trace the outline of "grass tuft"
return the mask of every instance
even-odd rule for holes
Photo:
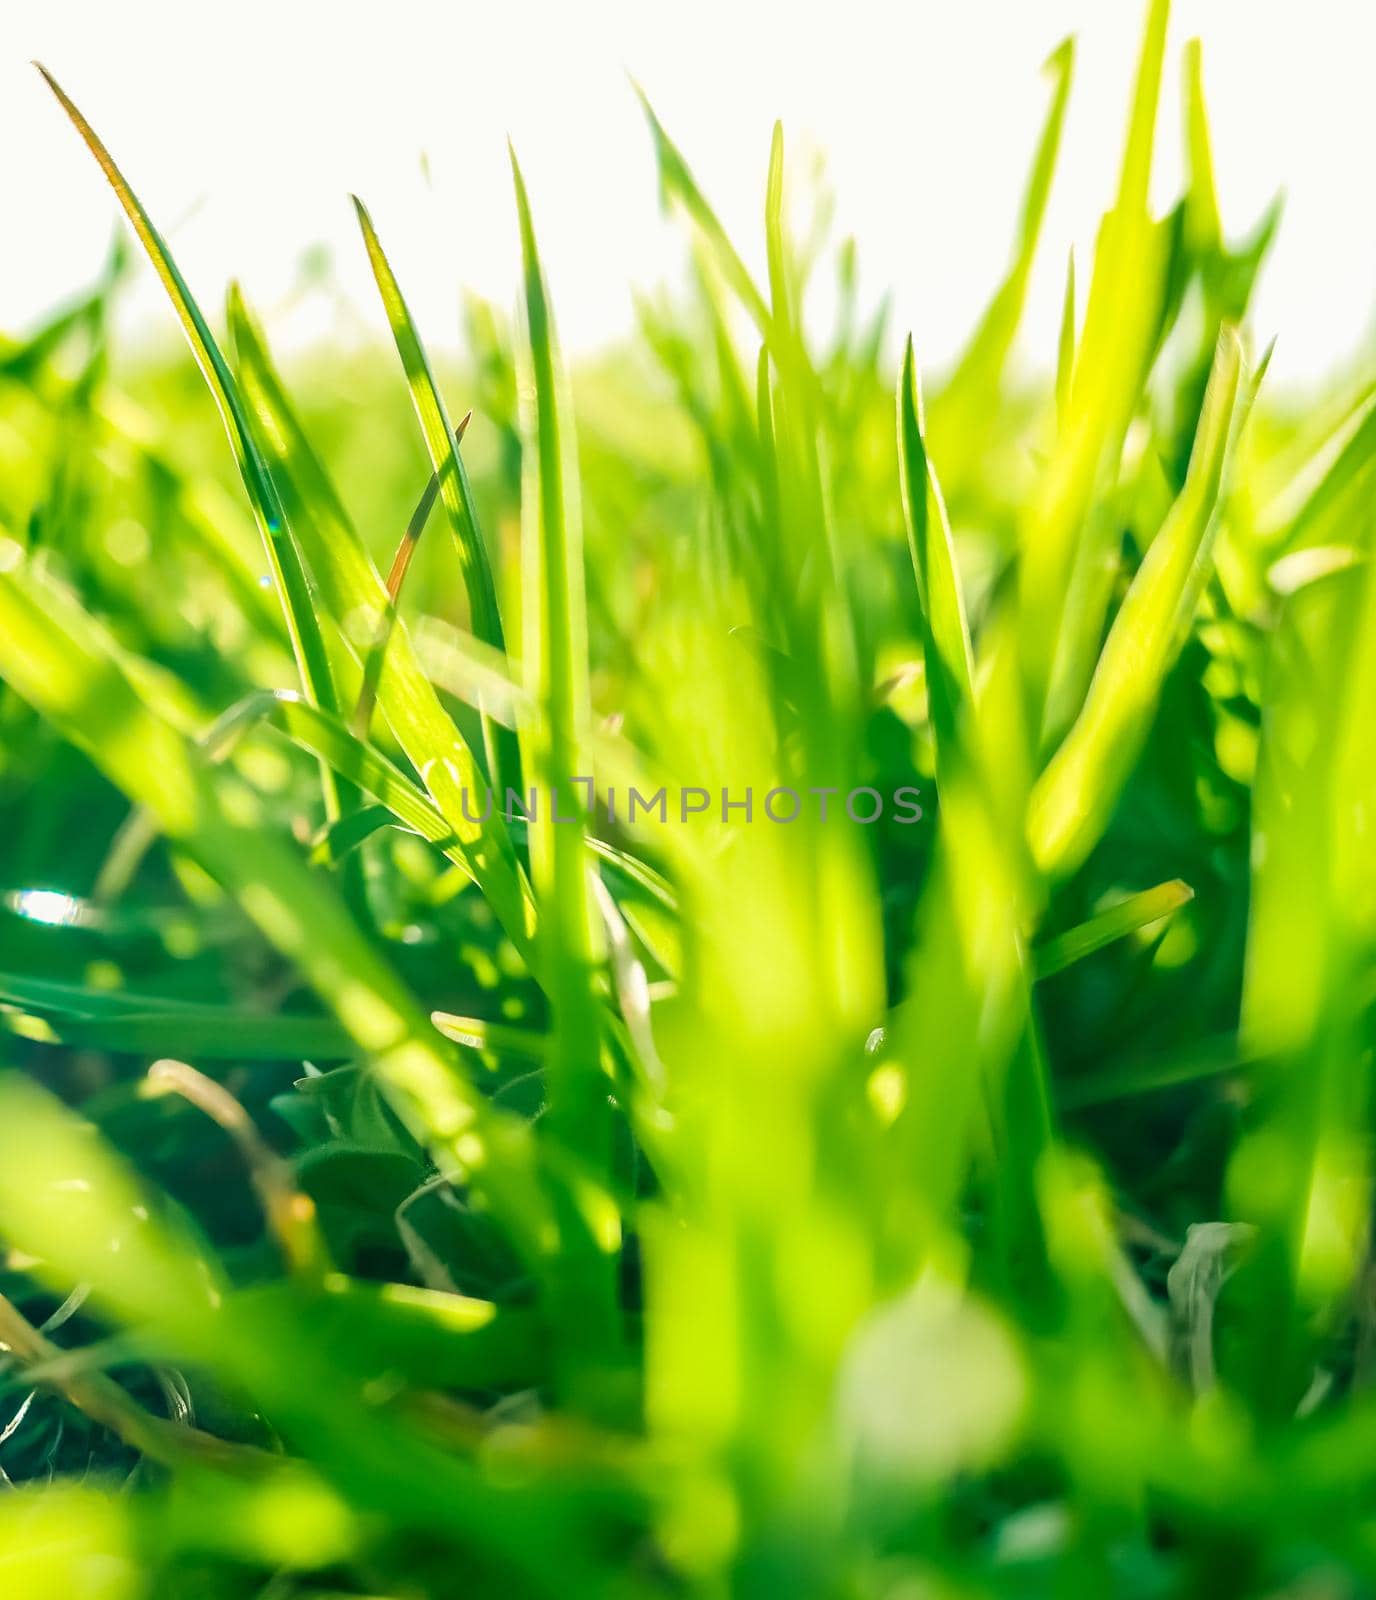
[[[1053,378],[1028,376],[1018,337],[1066,127],[1075,48],[1057,49],[1010,259],[961,357],[921,379],[911,339],[891,361],[886,309],[863,306],[854,243],[832,244],[779,125],[761,167],[764,274],[757,280],[642,93],[664,201],[687,221],[687,288],[643,302],[635,339],[568,374],[526,184],[513,151],[519,316],[469,303],[470,360],[432,364],[367,210],[354,203],[396,352],[317,351],[284,374],[237,285],[219,343],[152,221],[84,117],[45,71],[164,286],[192,354],[110,359],[123,247],[88,294],[0,354],[0,1591],[33,1600],[744,1596],[1361,1595],[1376,1587],[1371,1020],[1375,992],[1376,374],[1360,368],[1304,402],[1265,390],[1249,308],[1279,214],[1226,236],[1198,43],[1183,52],[1185,186],[1164,217],[1151,206],[1169,6],[1149,0],[1119,177],[1092,256],[1068,263]],[[394,405],[398,355],[430,466],[426,484]],[[437,504],[453,538],[422,538]]]

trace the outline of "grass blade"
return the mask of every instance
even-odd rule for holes
[[[327,1280],[326,1295],[230,1290],[221,1267],[165,1206],[155,1209],[119,1155],[56,1099],[12,1073],[0,1080],[0,1212],[7,1236],[21,1240],[53,1281],[86,1281],[123,1320],[144,1326],[178,1357],[203,1363],[249,1399],[345,1499],[375,1510],[394,1528],[418,1530],[505,1573],[530,1595],[570,1594],[588,1600],[599,1591],[587,1518],[577,1519],[574,1496],[548,1475],[505,1486],[368,1392],[378,1371],[374,1356],[380,1336],[413,1347],[402,1366],[417,1359],[416,1343],[446,1337],[462,1350],[454,1318],[467,1325],[485,1314],[453,1295],[448,1329],[422,1325],[435,1319],[435,1298],[403,1290],[403,1305],[376,1286],[345,1287]],[[356,1331],[336,1344],[331,1362],[319,1360],[321,1321]],[[530,1340],[518,1314],[512,1328],[515,1360]],[[287,1518],[293,1544],[300,1500]],[[183,1491],[193,1496],[210,1485],[193,1481]]]
[[[1233,1154],[1226,1181],[1231,1213],[1261,1233],[1236,1290],[1249,1315],[1265,1315],[1269,1339],[1243,1349],[1236,1381],[1263,1414],[1287,1415],[1313,1366],[1318,1323],[1352,1294],[1364,1268],[1366,1217],[1373,1188],[1367,1127],[1372,1101],[1369,1031],[1372,953],[1376,946],[1376,864],[1368,815],[1376,769],[1370,730],[1376,695],[1376,583],[1369,559],[1295,592],[1272,641],[1254,817],[1252,899],[1241,1021],[1243,1051],[1275,1061],[1277,1082],[1262,1114]],[[1376,531],[1369,509],[1358,533],[1367,552]]]
[[[98,1005],[107,995],[16,975],[0,974],[0,1029],[42,1042],[146,1055],[170,1053],[196,1060],[345,1060],[357,1052],[356,1042],[330,1018],[292,1015],[257,1016],[235,1007],[170,1002],[162,998],[121,992],[118,1007]]]
[[[920,384],[911,336],[906,345],[897,398],[899,457],[903,507],[925,629],[924,646],[932,718],[941,761],[955,761],[965,736],[964,725],[974,706],[972,646],[955,561],[954,548],[943,497],[926,449]]]
[[[40,65],[38,69],[101,167],[168,294],[194,356],[218,406],[261,533],[269,568],[282,602],[286,622],[305,693],[313,702],[333,712],[338,706],[308,574],[291,533],[275,485],[257,449],[235,381],[199,307],[159,232],[94,130],[52,76]],[[328,815],[338,815],[342,801],[329,774],[322,776]]]
[[[1063,428],[1066,423],[1073,383],[1076,323],[1075,270],[1073,248],[1068,257],[1066,279],[1059,335],[1055,391],[1058,420]]]
[[[1161,687],[1203,586],[1239,394],[1243,353],[1235,331],[1223,330],[1186,483],[1131,586],[1106,641],[1081,716],[1038,781],[1028,809],[1028,841],[1038,868],[1052,877],[1076,868],[1101,835],[1148,731]]]
[[[1201,41],[1196,38],[1187,43],[1184,54],[1185,130],[1190,180],[1187,195],[1187,220],[1193,249],[1200,255],[1217,252],[1222,246],[1223,238],[1207,109],[1204,95]]]
[[[460,845],[469,869],[511,940],[526,959],[533,959],[534,908],[498,805],[464,798],[489,795],[489,783],[420,664],[405,621],[394,619],[376,687],[379,708]],[[284,488],[297,501],[297,524],[333,616],[368,618],[367,637],[375,642],[385,626],[389,603],[387,588],[319,463],[240,296],[232,292],[230,314],[246,393]],[[365,664],[367,655],[347,628],[342,637]],[[479,824],[469,820],[471,813],[492,812]]]
[[[548,1135],[572,1153],[593,1183],[606,1183],[612,1153],[608,1085],[600,1060],[601,1019],[594,989],[593,917],[582,805],[575,789],[585,747],[589,710],[579,487],[570,410],[524,181],[513,150],[511,158],[522,251],[526,381],[523,386],[527,473],[522,492],[525,605],[524,665],[542,717],[529,734],[529,772],[549,800],[529,827],[532,872],[542,911],[542,945],[554,1021],[547,1067],[549,1090]],[[605,1363],[620,1345],[614,1275],[620,1228],[611,1239],[567,1192],[557,1202],[565,1237],[556,1284],[564,1358],[564,1381],[578,1407],[602,1410]]]
[[[1041,738],[1058,648],[1075,656],[1073,640],[1063,640],[1062,614],[1101,472],[1113,474],[1158,332],[1165,292],[1166,236],[1148,214],[1149,182],[1170,0],[1150,0],[1117,196],[1099,236],[1066,422],[1023,536],[1019,584],[1026,696],[1035,743]],[[1086,625],[1073,617],[1071,630]]]
[[[957,499],[977,469],[990,436],[992,413],[999,401],[1006,365],[1021,321],[1059,152],[1074,68],[1074,39],[1066,38],[1045,63],[1053,84],[1051,102],[1029,174],[1013,261],[948,382],[932,405],[931,432],[950,494]]]
[[[18,563],[0,576],[0,675],[79,747],[86,749],[115,785],[154,814],[166,835],[181,844],[239,903],[272,944],[297,965],[373,1065],[418,1133],[454,1168],[502,1187],[523,1184],[525,1128],[490,1112],[466,1082],[453,1057],[439,1044],[423,1013],[348,918],[326,884],[308,870],[285,843],[255,820],[249,797],[181,736],[149,712],[108,654],[86,615],[54,582]],[[514,1204],[507,1193],[508,1222],[527,1231],[534,1221],[530,1193]],[[503,1155],[491,1162],[488,1138]]]
[[[633,85],[649,123],[655,147],[664,198],[679,204],[699,232],[722,276],[749,314],[761,336],[772,347],[776,343],[773,322],[768,305],[697,183],[681,153],[671,140],[639,85]]]
[[[407,573],[439,492],[439,474],[433,473],[414,510],[397,548],[386,582],[389,606],[382,630],[366,661],[363,682],[352,722],[353,729],[360,738],[367,738],[376,699],[377,686],[389,642],[395,626],[401,592]],[[454,435],[455,448],[459,448],[472,414],[470,410],[460,421]]]
[[[1083,924],[1042,942],[1036,949],[1036,974],[1039,979],[1050,977],[1117,941],[1169,917],[1193,898],[1193,890],[1181,880],[1173,880],[1135,894],[1099,912]]]
[[[1020,854],[1009,849],[985,771],[992,731],[978,727],[971,646],[948,520],[923,433],[921,393],[912,344],[909,338],[897,395],[900,481],[922,612],[930,712],[936,742],[942,817],[932,882],[920,908],[921,921],[900,1045],[902,1058],[929,1064],[895,1133],[904,1159],[931,1168],[913,1226],[930,1247],[945,1226],[974,1136],[981,1089],[995,1161],[994,1186],[1006,1270],[1041,1295],[1046,1284],[1036,1191],[1037,1170],[1050,1141],[1050,1109],[1022,938],[1028,918],[1029,891]],[[940,1024],[929,1021],[922,996],[945,995]],[[1009,750],[1021,741],[1021,728],[1009,726],[999,732]],[[1004,653],[1012,660],[1013,634],[1003,631]]]
[[[354,204],[370,262],[389,321],[434,473],[438,476],[440,496],[454,536],[469,602],[473,631],[481,641],[504,652],[505,642],[489,555],[480,530],[468,477],[426,352],[366,207],[354,196]],[[494,786],[521,786],[516,742],[499,729],[487,726],[485,735]]]

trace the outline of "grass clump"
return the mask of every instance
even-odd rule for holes
[[[644,303],[636,345],[568,380],[521,170],[512,157],[522,265],[519,319],[469,306],[470,369],[434,367],[366,207],[357,214],[402,366],[356,357],[346,383],[285,383],[244,295],[233,289],[222,343],[99,137],[54,82],[164,284],[210,396],[181,363],[119,373],[107,334],[125,249],[87,299],[0,351],[0,803],[7,842],[0,923],[0,1345],[0,1574],[16,1596],[834,1595],[1363,1593],[1376,1580],[1370,1126],[1376,593],[1367,559],[1376,453],[1369,375],[1301,415],[1266,397],[1246,314],[1275,218],[1235,245],[1220,226],[1198,49],[1185,53],[1187,189],[1164,218],[1148,205],[1168,6],[1150,4],[1119,184],[1080,297],[1071,271],[1055,385],[1027,387],[1010,364],[1071,91],[1072,49],[1059,50],[1011,264],[959,363],[926,388],[911,341],[892,372],[884,319],[860,314],[852,249],[836,252],[840,318],[825,334],[804,316],[810,281],[833,258],[790,231],[784,136],[776,129],[765,185],[766,280],[757,283],[648,105],[665,202],[684,216],[695,270],[684,299]],[[233,450],[211,451],[211,399]]]

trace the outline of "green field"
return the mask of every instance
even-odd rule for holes
[[[1279,211],[1224,237],[1198,47],[1166,55],[1167,3],[1150,0],[1119,176],[1092,258],[1070,263],[1055,380],[1029,378],[1015,348],[1072,90],[1074,47],[1058,50],[1005,274],[957,364],[933,373],[859,293],[855,251],[811,227],[819,196],[791,174],[782,130],[758,153],[767,275],[753,275],[650,106],[647,133],[692,266],[684,288],[643,300],[636,337],[568,370],[515,155],[520,316],[467,301],[463,365],[432,364],[404,298],[409,266],[360,202],[359,223],[396,349],[315,349],[279,367],[252,306],[199,302],[100,136],[52,84],[126,214],[101,281],[26,337],[0,338],[0,1595],[6,1600],[446,1600],[453,1597],[1359,1596],[1376,1591],[1376,1268],[1370,1239],[1376,912],[1376,367],[1367,351],[1303,401],[1267,388],[1268,337],[1248,316]],[[1185,191],[1163,216],[1149,204],[1162,74],[1183,72]],[[153,268],[187,344],[136,348],[112,331],[127,280]],[[834,325],[804,314],[828,279]],[[893,202],[920,205],[920,159]]]

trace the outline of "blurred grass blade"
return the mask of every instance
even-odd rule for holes
[[[1201,255],[1216,252],[1222,247],[1223,238],[1207,109],[1204,95],[1201,41],[1197,38],[1187,41],[1183,58],[1186,143],[1190,181],[1187,192],[1187,222],[1192,250]]]
[[[897,392],[900,483],[922,613],[930,714],[936,741],[941,823],[931,886],[922,902],[919,939],[909,980],[911,993],[897,1043],[898,1060],[924,1065],[909,1077],[909,1102],[894,1132],[904,1160],[930,1167],[911,1226],[930,1248],[941,1236],[967,1165],[981,1107],[993,1149],[995,1204],[1005,1269],[1039,1299],[1047,1285],[1036,1192],[1037,1170],[1050,1141],[1050,1110],[1022,939],[1030,900],[1020,852],[1006,843],[994,785],[984,778],[987,762],[1006,759],[1022,737],[1020,726],[1006,725],[982,735],[976,712],[972,650],[946,509],[925,443],[919,378],[909,338]],[[1006,628],[998,636],[1009,665],[1014,655],[1014,636]],[[944,998],[939,1009],[923,1002],[937,993]],[[1000,740],[1004,749],[989,751],[987,740]]]
[[[135,1053],[172,1053],[199,1059],[261,1059],[265,1060],[342,1059],[357,1050],[349,1035],[329,1018],[299,1015],[256,1015],[241,1008],[199,1004],[126,990],[105,991],[18,974],[0,973],[0,1027],[26,1037],[57,1043]]]
[[[289,690],[254,692],[227,709],[195,742],[212,764],[225,763],[248,731],[266,725],[275,726],[334,773],[385,808],[387,816],[439,846],[468,879],[477,882],[470,856],[441,812],[400,769],[333,717]],[[97,881],[93,899],[109,900],[123,891],[138,862],[157,836],[157,819],[146,807],[133,810],[116,837]],[[365,806],[325,826],[322,837],[333,844],[313,849],[312,864],[333,864],[378,828]],[[480,802],[476,794],[470,797],[471,812],[476,815]]]
[[[1072,389],[1075,353],[1076,311],[1074,249],[1068,256],[1066,279],[1058,343],[1058,356],[1055,385],[1057,416],[1062,428],[1066,423]]]
[[[1035,951],[1037,978],[1050,977],[1118,940],[1168,918],[1193,898],[1193,890],[1181,880],[1173,880],[1135,894],[1097,913],[1085,923],[1042,942]]]
[[[472,876],[472,867],[444,816],[404,773],[374,748],[360,741],[343,723],[294,696],[279,692],[262,710],[303,748],[311,751],[351,780],[405,825],[442,847],[453,862]],[[477,796],[469,802],[476,808]]]
[[[360,740],[339,720],[306,701],[290,690],[256,692],[229,709],[198,743],[212,763],[223,761],[236,741],[252,727],[270,724],[280,728],[297,746],[311,754],[384,808],[387,816],[436,845],[468,877],[477,882],[467,853],[443,814],[405,774],[376,749]],[[355,831],[365,836],[376,830],[376,823],[362,810],[330,826],[326,837],[345,843]],[[333,850],[324,850],[320,859],[334,859]],[[474,794],[468,802],[475,811],[479,803]]]
[[[402,1283],[381,1283],[331,1272],[321,1282],[322,1296],[309,1308],[323,1338],[348,1344],[379,1370],[399,1374],[422,1388],[494,1389],[498,1386],[539,1382],[545,1374],[544,1341],[538,1315],[528,1307],[498,1307],[491,1302]],[[294,1285],[275,1284],[248,1291],[241,1299],[269,1306],[276,1302],[289,1312],[296,1293]]]
[[[593,1184],[606,1183],[610,1169],[612,1124],[599,1044],[602,1025],[594,985],[593,909],[590,902],[583,802],[574,789],[585,755],[589,700],[580,495],[571,412],[524,181],[513,149],[511,159],[522,252],[524,321],[522,415],[526,468],[522,489],[523,584],[525,595],[524,663],[530,689],[543,715],[528,732],[528,772],[548,801],[529,825],[531,868],[542,915],[540,943],[554,1018],[547,1071],[549,1108],[541,1130],[572,1154]],[[605,1368],[621,1346],[615,1280],[620,1224],[610,1217],[601,1227],[571,1193],[561,1189],[556,1201],[563,1237],[554,1291],[559,1318],[562,1379],[572,1405],[596,1414],[605,1408]]]
[[[921,899],[905,1002],[897,1014],[887,1052],[904,1079],[902,1107],[893,1127],[891,1156],[907,1180],[894,1179],[898,1258],[913,1272],[932,1251],[939,1255],[957,1220],[959,1198],[970,1177],[971,1160],[981,1148],[999,1270],[1018,1299],[1044,1307],[1049,1285],[1037,1189],[1038,1171],[1052,1142],[1050,1102],[1022,938],[1027,896],[1016,861],[967,764],[957,763],[944,781],[940,828],[929,887]]]
[[[53,1020],[54,1037],[63,1044],[149,1056],[169,1053],[199,1061],[339,1061],[358,1054],[357,1042],[339,1024],[327,1018],[294,1015],[257,1017],[232,1008],[187,1007],[171,1015],[161,1010],[143,1014],[135,1012],[98,1022]]]
[[[375,748],[360,741],[344,724],[286,690],[254,697],[241,711],[253,710],[259,719],[273,723],[301,748],[320,758],[378,804],[387,817],[435,845],[466,877],[476,882],[470,863],[445,816],[407,776]],[[660,875],[628,851],[586,834],[581,842],[586,851],[671,914],[678,908],[671,888]],[[315,847],[324,861],[332,858],[336,847],[343,853],[380,825],[365,809],[333,825]],[[528,836],[529,823],[514,814],[509,827],[518,840]],[[535,976],[543,979],[543,968],[537,961]]]
[[[860,621],[848,600],[851,550],[839,535],[827,488],[825,400],[807,345],[801,307],[804,272],[787,230],[784,139],[781,125],[776,122],[772,137],[765,206],[765,231],[773,338],[766,338],[769,360],[761,369],[760,424],[777,523],[762,534],[773,549],[757,588],[778,606],[783,626],[775,660],[782,690],[796,706],[808,761],[821,776],[837,775],[847,766],[861,698]],[[777,381],[770,384],[770,363]]]
[[[1242,351],[1236,332],[1226,328],[1221,335],[1186,483],[1136,575],[1106,641],[1080,717],[1035,786],[1029,808],[1028,839],[1037,866],[1050,877],[1068,873],[1078,865],[1101,836],[1149,730],[1164,679],[1176,655],[1207,575],[1209,553],[1242,378]]]
[[[1304,480],[1300,489],[1310,488],[1296,507],[1289,504],[1290,495],[1283,497],[1279,519],[1283,532],[1276,554],[1287,553],[1325,542],[1332,531],[1338,531],[1339,540],[1365,496],[1369,499],[1372,483],[1376,481],[1376,399],[1365,392],[1350,416],[1344,419],[1339,431],[1344,440],[1332,461],[1311,489]]]
[[[1029,174],[1013,261],[948,382],[931,405],[931,434],[950,493],[957,497],[977,469],[990,440],[993,417],[1003,386],[1005,369],[1022,316],[1059,152],[1073,74],[1075,50],[1073,37],[1065,39],[1047,60],[1046,69],[1053,82],[1051,102]]]
[[[309,862],[313,866],[328,866],[336,863],[376,834],[396,824],[395,814],[387,807],[376,803],[363,805],[348,817],[320,829],[312,840]],[[465,858],[462,866],[455,864],[462,877],[472,882],[472,874]]]
[[[441,1033],[462,1046],[479,1052],[543,1065],[548,1058],[549,1042],[547,1036],[508,1025],[489,1022],[483,1019],[437,1011],[431,1014],[431,1020]]]
[[[784,210],[784,144],[782,124],[776,120],[772,131],[770,157],[767,175],[765,213],[767,266],[770,296],[770,311],[782,345],[795,338],[794,287],[791,280],[786,242]]]
[[[1048,57],[1044,67],[1052,82],[1052,98],[1040,139],[1037,145],[1024,199],[1013,275],[1025,278],[1029,271],[1040,236],[1059,155],[1066,111],[1073,79],[1075,59],[1075,38],[1068,35]]]
[[[634,87],[649,123],[654,141],[662,190],[665,199],[679,204],[701,234],[723,278],[745,307],[761,336],[772,347],[776,342],[770,310],[753,279],[698,185],[681,153],[669,137],[639,85]]]
[[[93,1284],[98,1304],[128,1321],[142,1321],[154,1306],[159,1321],[189,1342],[202,1342],[225,1280],[182,1214],[152,1211],[140,1184],[91,1125],[83,1123],[44,1090],[15,1073],[0,1075],[0,1139],[5,1151],[0,1166],[0,1220],[7,1237],[43,1261],[43,1277],[62,1289],[77,1281]]]
[[[1237,1381],[1260,1412],[1287,1415],[1316,1360],[1316,1310],[1351,1296],[1364,1270],[1373,1167],[1366,1129],[1373,1101],[1369,1039],[1372,957],[1376,947],[1376,853],[1369,818],[1376,771],[1371,725],[1376,699],[1376,571],[1367,558],[1293,594],[1272,640],[1254,816],[1252,900],[1241,1015],[1242,1049],[1275,1060],[1275,1090],[1232,1156],[1226,1179],[1231,1216],[1257,1227],[1261,1235],[1236,1288],[1249,1316],[1266,1316],[1268,1345],[1241,1350]],[[1369,506],[1358,531],[1368,558],[1376,533]]]
[[[166,835],[180,844],[233,896],[281,953],[296,964],[375,1067],[415,1129],[447,1163],[503,1190],[508,1222],[528,1240],[535,1223],[534,1198],[526,1189],[525,1128],[488,1111],[404,988],[356,929],[327,885],[309,871],[286,844],[258,822],[256,803],[173,730],[150,713],[102,647],[98,632],[66,592],[28,566],[13,563],[0,579],[0,675],[90,757],[129,798],[152,811]],[[503,1153],[492,1161],[489,1142]]]
[[[435,1372],[456,1364],[470,1332],[480,1335],[474,1354],[482,1359],[484,1323],[500,1333],[505,1320],[459,1296],[449,1296],[449,1327],[425,1327],[439,1317],[435,1298],[327,1281],[323,1305],[317,1292],[236,1293],[168,1206],[155,1215],[119,1154],[52,1096],[12,1074],[0,1078],[0,1226],[44,1264],[44,1277],[54,1282],[90,1281],[100,1301],[132,1324],[146,1324],[181,1359],[195,1359],[244,1395],[348,1502],[381,1515],[388,1529],[415,1530],[450,1540],[509,1575],[530,1594],[566,1593],[590,1600],[596,1591],[586,1521],[574,1520],[570,1494],[548,1475],[533,1473],[505,1486],[394,1409],[376,1404],[375,1378],[398,1369],[376,1364],[380,1337],[411,1348],[413,1362],[418,1341],[449,1340],[454,1347]],[[299,1550],[306,1508],[299,1497],[277,1512],[281,1551]],[[518,1314],[512,1321],[512,1354],[518,1368],[533,1331]],[[325,1325],[346,1330],[324,1362],[319,1341]]]
[[[1113,474],[1158,332],[1166,288],[1167,235],[1151,219],[1148,207],[1153,145],[1170,0],[1150,0],[1117,196],[1099,234],[1066,421],[1024,530],[1019,585],[1026,700],[1035,743],[1040,741],[1058,648],[1075,655],[1075,642],[1061,635],[1087,625],[1073,615],[1066,630],[1061,626],[1070,584],[1101,473]]]
[[[906,344],[897,397],[899,460],[904,513],[923,618],[928,690],[940,762],[956,760],[974,704],[972,649],[944,501],[927,453],[923,429],[922,397],[911,336]]]
[[[1233,1034],[1208,1039],[1163,1059],[1130,1060],[1103,1072],[1093,1072],[1059,1082],[1056,1089],[1057,1106],[1068,1112],[1100,1107],[1121,1100],[1159,1093],[1235,1075],[1258,1079],[1267,1062],[1243,1054]]]

